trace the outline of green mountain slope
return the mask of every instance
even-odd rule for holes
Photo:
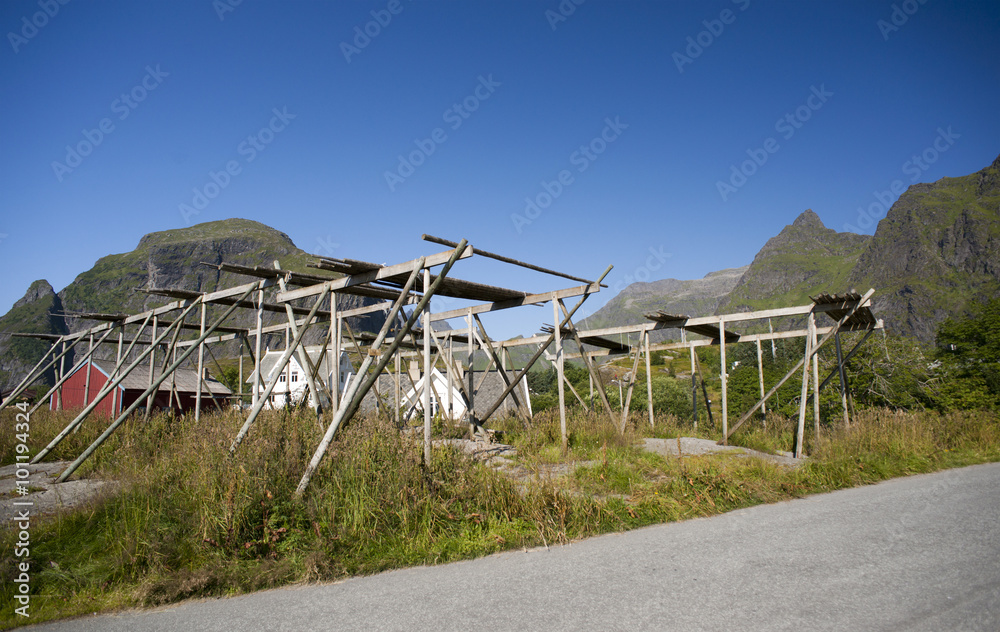
[[[841,233],[825,227],[819,217],[811,210],[806,210],[776,236],[770,239],[758,253],[740,281],[725,300],[721,302],[716,313],[727,313],[806,304],[810,302],[809,296],[822,292],[843,292],[849,289],[851,272],[871,238],[851,233]]]
[[[949,316],[963,313],[970,303],[1000,294],[1000,156],[990,166],[976,173],[956,178],[944,178],[934,183],[913,185],[899,198],[879,224],[873,237],[850,276],[848,284],[878,290],[874,310],[890,328],[926,341],[933,340],[937,324]]]
[[[229,219],[145,235],[133,251],[103,257],[56,295],[46,281],[37,281],[22,300],[0,320],[0,332],[25,332],[58,333],[79,331],[93,326],[95,321],[63,316],[64,312],[137,313],[168,303],[171,299],[142,291],[151,288],[180,289],[207,292],[251,282],[253,278],[203,266],[201,262],[215,264],[223,262],[249,266],[271,267],[274,260],[278,260],[283,268],[313,274],[323,274],[305,265],[316,258],[297,248],[286,234],[254,221],[242,219]],[[0,335],[0,388],[9,389],[16,384],[44,352],[47,343]],[[226,322],[227,326],[253,327],[256,317],[248,310],[239,310]],[[346,310],[368,304],[371,300],[341,295],[337,305]],[[351,320],[351,327],[366,329],[379,326],[378,317]],[[212,348],[216,355],[239,353],[236,344],[228,343],[220,348]],[[265,313],[265,326],[285,321],[282,314]],[[307,333],[307,343],[316,342],[322,333],[317,330]],[[225,308],[209,307],[208,320]],[[265,337],[264,345],[274,344],[277,338]]]
[[[592,315],[578,324],[579,329],[593,329],[648,322],[644,314],[657,311],[694,316],[712,314],[749,268],[745,266],[710,273],[701,279],[689,280],[666,279],[657,281],[631,284]],[[656,332],[660,336],[666,336],[671,332]]]

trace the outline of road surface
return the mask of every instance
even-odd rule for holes
[[[745,509],[719,516],[598,537],[565,546],[504,553],[473,561],[403,570],[331,584],[282,589],[232,598],[195,601],[151,611],[85,618],[39,626],[40,630],[101,632],[270,630],[303,632],[325,630],[727,630],[1000,630],[1000,463],[907,478],[776,504]]]

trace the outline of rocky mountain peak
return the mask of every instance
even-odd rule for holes
[[[792,226],[807,228],[811,228],[826,229],[826,228],[822,221],[816,213],[810,209],[806,209],[793,221]]]
[[[25,295],[14,304],[12,308],[17,308],[37,301],[40,299],[53,296],[55,293],[53,288],[45,279],[34,281],[29,287]]]

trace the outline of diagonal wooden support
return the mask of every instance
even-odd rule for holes
[[[811,358],[811,356],[802,359],[759,401],[748,411],[729,430],[726,440],[767,401],[799,368]],[[857,310],[866,305],[874,293],[874,289],[869,289],[844,315],[819,341],[811,351],[813,354],[834,335],[838,332],[843,325],[852,317]]]
[[[181,356],[168,367],[168,372],[164,373],[138,397],[128,409],[124,412],[56,479],[58,483],[64,482],[124,421],[129,415],[137,409],[145,397],[159,388],[159,385],[183,363],[191,353],[229,317],[238,306],[234,304],[228,308],[224,314],[199,336],[195,344],[187,348]],[[255,289],[255,285],[248,288],[242,298],[248,296]],[[203,303],[204,296],[193,304]],[[169,326],[172,327],[182,319],[179,319]],[[185,311],[184,316],[189,312]]]
[[[622,404],[622,411],[621,420],[619,426],[619,433],[623,434],[626,426],[628,414],[636,380],[636,375],[638,368],[640,357],[640,350],[638,346],[635,347],[635,357],[630,376],[629,384],[625,401]]]
[[[502,360],[497,353],[492,343],[478,314],[472,314],[479,327],[481,347],[485,347],[490,355],[493,364],[496,364],[499,372],[506,386],[510,386],[511,382],[504,369]],[[523,405],[516,389],[512,389],[511,393],[514,399],[515,405],[515,409],[519,415],[526,418],[527,416],[524,410],[522,409]]]
[[[298,346],[297,353],[307,381],[307,385],[312,396],[315,397],[317,405],[317,415],[322,409],[323,397],[331,397],[324,383],[322,391],[317,388],[314,376],[318,371],[313,365],[306,350],[302,346]],[[296,317],[292,305],[288,302],[284,303],[289,326],[294,337],[298,335],[298,328],[296,324]],[[278,279],[279,289],[283,292],[287,290],[286,280],[283,277]],[[276,269],[280,269],[280,263],[276,260],[272,262]]]
[[[607,397],[605,385],[599,371],[594,365],[591,356],[584,349],[582,340],[575,325],[570,321],[568,326],[579,348],[590,375],[592,379],[596,379],[598,386],[598,393],[603,404],[606,412],[613,425],[617,424],[614,412]],[[563,313],[568,314],[567,310],[563,301],[559,298],[559,303],[562,309]]]
[[[141,354],[117,377],[108,381],[95,397],[93,402],[84,407],[77,417],[72,421],[42,450],[32,459],[31,463],[38,463],[71,432],[84,421],[99,404],[107,394],[115,390],[126,377],[151,353],[152,349],[171,333],[171,329],[179,325],[179,318],[165,330],[159,339],[154,340],[145,351]],[[199,300],[192,300],[184,311],[185,315],[191,311],[199,304]],[[130,350],[138,340],[138,334],[130,345]],[[150,319],[149,315],[144,323]]]
[[[412,328],[416,321],[429,305],[431,298],[454,264],[466,249],[466,241],[462,240],[433,282],[425,286],[423,295],[403,326],[401,334],[397,333],[387,351],[381,355],[373,373],[365,378],[363,384],[359,378],[351,386],[345,396],[348,403],[340,408],[335,414],[332,421],[304,473],[294,493],[296,499],[301,499],[315,471],[326,452],[336,432],[345,419],[352,417],[357,410],[363,398],[396,351],[403,338]],[[372,346],[376,350],[385,339],[389,329],[406,300],[406,296],[416,281],[420,272],[427,264],[428,259],[422,258],[415,263],[411,274]],[[358,373],[359,377],[366,374],[373,361],[373,356],[367,355]]]
[[[68,348],[63,344],[63,349],[44,366],[44,368],[38,369],[45,361],[46,357],[53,353],[57,346],[66,341],[66,336],[54,340],[52,345],[43,357],[11,393],[9,397],[0,404],[0,411],[22,394],[21,393],[25,390],[37,379],[63,359],[83,338],[76,338]]]
[[[555,330],[545,340],[526,365],[516,376],[512,383],[506,387],[504,391],[498,399],[484,414],[480,420],[481,423],[485,422],[496,410],[517,384],[523,379],[527,372],[542,355],[546,347],[554,341],[555,337]],[[590,288],[582,294],[581,298],[573,308],[562,321],[561,323],[557,323],[556,327],[562,327],[571,321],[571,317],[584,303],[591,293]],[[613,266],[609,266],[593,286],[597,288],[595,291],[599,291],[599,285],[607,275],[612,270]]]
[[[305,333],[309,328],[322,302],[329,290],[323,290],[314,304],[302,327],[280,357],[272,371],[277,371],[274,379],[270,381],[254,406],[230,447],[229,451],[231,455],[235,452],[260,413],[263,409],[278,382],[278,375],[283,371],[291,356],[298,347]]]
[[[96,345],[92,345],[87,354],[71,368],[71,370],[60,378],[27,413],[29,417],[40,407],[45,404],[49,397],[86,363],[89,362],[95,352],[109,335],[115,331],[115,327],[107,330],[101,338],[97,341]]]

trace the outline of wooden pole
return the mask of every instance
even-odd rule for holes
[[[475,398],[474,366],[475,352],[475,345],[473,323],[473,314],[470,308],[466,316],[467,332],[467,337],[468,341],[467,345],[468,383],[468,414],[470,438],[474,439],[478,428],[478,423],[476,418],[474,402]]]
[[[314,304],[294,341],[290,345],[286,337],[286,348],[275,365],[274,371],[276,371],[275,378],[267,384],[230,447],[230,454],[235,452],[259,414],[266,404],[275,387],[279,380],[279,376],[284,372],[291,356],[300,343],[305,333],[313,323],[315,315],[329,290],[326,289],[320,293],[319,297]]]
[[[804,432],[810,369],[809,360],[812,347],[812,337],[806,336],[806,346],[802,364],[802,379],[800,399],[800,407],[796,435],[796,440],[794,456],[800,459],[803,453]]]
[[[360,378],[356,380],[344,395],[348,403],[338,410],[305,471],[294,493],[295,498],[301,499],[314,473],[341,423],[356,412],[362,399],[395,352],[406,334],[410,332],[417,319],[428,309],[431,297],[446,277],[451,268],[465,250],[467,242],[463,240],[445,263],[441,271],[430,284],[429,288],[425,286],[425,292],[404,325],[400,333],[395,336],[387,351],[381,355],[372,375],[368,375],[362,383]],[[384,340],[392,321],[399,312],[425,263],[426,258],[420,258],[415,264],[412,272],[384,325],[370,348],[377,350]],[[367,355],[357,375],[366,375],[373,362],[373,355]]]
[[[756,346],[758,370],[760,394],[761,399],[763,399],[765,392],[762,357],[762,348],[759,338],[756,342]],[[764,421],[764,426],[766,429],[766,404],[762,404],[761,409],[762,417]]]
[[[839,382],[844,421],[845,428],[850,426],[849,410],[848,406],[846,382],[846,377],[844,365],[844,359],[842,353],[839,332],[835,336],[835,347],[838,366],[838,370]]]
[[[151,342],[150,347],[149,366],[147,387],[153,384],[154,378],[154,369],[156,353],[156,345]],[[144,415],[144,419],[148,421],[153,402],[156,393],[152,393],[147,397]],[[154,314],[153,319],[151,337],[151,341],[157,337],[158,317]]]
[[[728,445],[728,395],[727,391],[728,373],[728,366],[726,354],[726,347],[725,324],[724,320],[721,316],[719,320],[720,340],[720,357],[721,391],[721,409],[723,440],[723,445]]]
[[[36,378],[36,371],[39,376],[52,364],[47,366],[39,372],[39,367],[45,364],[50,355],[55,355],[55,350],[59,345],[63,338],[60,338],[53,343],[36,364],[13,390],[8,398],[0,403],[0,411],[10,403],[16,400],[23,390],[29,386]]]
[[[59,483],[63,482],[110,436],[139,405],[143,397],[156,390],[162,382],[180,366],[194,350],[228,318],[239,305],[239,302],[246,298],[254,290],[251,286],[237,302],[230,306],[223,315],[201,334],[195,344],[188,347],[178,360],[174,361],[168,369],[160,375],[154,384],[147,388],[147,392],[141,394],[131,406],[123,413],[75,460],[68,467],[57,479]],[[167,330],[174,326],[179,321],[175,321]],[[205,303],[202,299],[196,302]],[[155,341],[154,345],[160,342],[162,340]]]
[[[698,424],[697,393],[697,380],[695,366],[695,349],[693,345],[689,345],[690,352],[692,400],[693,420],[693,429],[697,432]]]
[[[92,331],[89,335],[87,358],[87,372],[85,377],[84,400],[85,405],[89,403],[92,366],[92,355],[94,351],[94,336]]]
[[[431,334],[430,305],[428,301],[422,314],[424,334],[423,343],[423,377],[422,404],[424,415],[424,441],[423,445],[424,451],[424,464],[429,468],[431,461],[432,434],[431,396]],[[424,297],[428,296],[431,287],[430,270],[423,269],[423,285]]]
[[[85,407],[74,420],[69,423],[45,448],[35,455],[30,463],[38,463],[50,452],[76,427],[83,422],[105,396],[117,388],[120,384],[149,354],[154,345],[150,345],[148,349],[140,354],[119,376],[108,380],[95,397],[93,402]],[[123,360],[127,358],[132,349],[138,341],[139,336],[149,319],[148,315],[125,354]],[[180,325],[181,319],[174,321],[155,342],[159,342],[169,334],[171,329]],[[195,299],[188,305],[183,313],[187,314],[199,304],[200,299]],[[112,377],[120,369],[117,365]],[[136,403],[140,402],[143,397],[136,398]]]
[[[812,373],[813,395],[814,431],[815,437],[819,438],[820,428],[819,379],[818,364],[819,357],[818,353],[815,314],[811,312],[809,315],[809,330],[810,344],[811,348],[816,350],[812,354]]]
[[[77,362],[63,378],[51,387],[46,393],[27,413],[29,417],[42,406],[45,405],[51,395],[67,380],[79,370],[85,364],[92,365],[92,355],[100,345],[114,330],[114,328],[107,330],[103,336],[98,341],[96,347],[92,344],[90,349],[87,354]],[[89,401],[89,397],[85,397],[85,406]]]
[[[649,421],[651,428],[655,428],[653,408],[653,395],[652,382],[651,363],[649,347],[649,331],[644,331],[644,347],[647,389],[647,397]]]
[[[200,414],[202,406],[202,386],[204,371],[204,342],[198,343],[197,370],[197,389],[196,394],[195,417],[196,422],[200,421]],[[207,305],[203,302],[201,306],[200,315],[200,319],[199,336],[203,336],[205,330],[207,309]]]
[[[562,453],[565,455],[568,451],[568,433],[566,420],[565,401],[564,374],[564,365],[563,350],[561,336],[561,329],[558,302],[552,300],[555,327],[554,332],[558,393],[562,447]]]
[[[261,354],[263,317],[264,291],[262,287],[256,294],[257,299],[256,322],[254,361],[255,365],[253,391],[251,400],[252,407],[256,407],[260,396],[262,383],[261,368]]]
[[[61,384],[63,380],[65,364],[65,359],[67,350],[65,341],[61,341],[63,352],[60,356],[58,374],[57,376]],[[56,410],[62,410],[63,406],[63,400],[62,398],[63,390],[61,385],[57,391],[57,399]]]
[[[336,411],[339,405],[340,389],[341,356],[340,335],[340,317],[338,313],[338,297],[336,293],[331,293],[330,300],[330,311],[331,315],[329,336],[333,345],[331,364],[332,371],[330,384],[331,388],[331,411]]]

